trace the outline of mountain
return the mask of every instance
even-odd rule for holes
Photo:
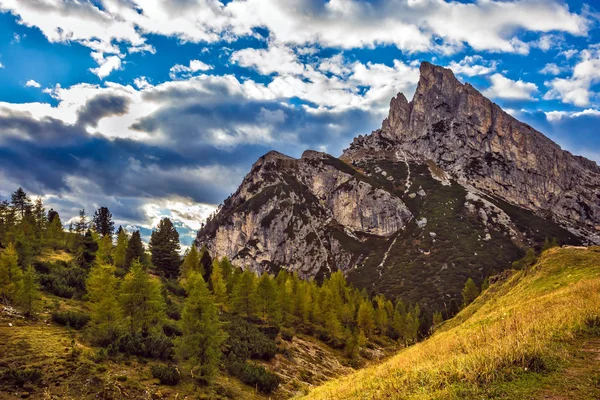
[[[310,392],[304,399],[470,399],[599,399],[598,374],[600,349],[598,307],[600,299],[600,248],[585,248],[553,248],[543,253],[537,264],[495,283],[470,305],[452,319],[443,323],[433,335],[422,342],[407,348],[382,363],[326,383]]]
[[[306,277],[320,277],[340,268],[351,282],[361,287],[412,302],[419,302],[429,311],[446,310],[448,315],[456,311],[461,300],[460,290],[469,276],[480,283],[488,276],[506,268],[523,255],[525,247],[539,247],[548,238],[555,238],[562,244],[577,244],[600,241],[600,168],[594,162],[572,155],[529,126],[516,120],[469,85],[460,83],[450,70],[423,62],[417,90],[411,103],[401,94],[392,99],[389,114],[378,131],[356,138],[340,158],[313,151],[306,151],[299,160],[270,151],[255,163],[236,192],[229,197],[197,234],[196,246],[206,246],[213,255],[229,257],[235,264],[260,272],[286,268]]]

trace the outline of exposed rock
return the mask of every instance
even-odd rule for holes
[[[511,203],[544,215],[549,215],[562,225],[594,242],[600,242],[600,167],[595,163],[582,157],[574,156],[528,125],[518,121],[485,97],[470,85],[460,83],[450,70],[424,62],[420,69],[421,75],[415,95],[410,104],[402,94],[391,100],[389,115],[380,129],[369,135],[356,138],[341,158],[352,161],[368,158],[394,159],[394,153],[400,150],[410,159],[420,162],[432,161],[452,177],[463,183],[468,183],[485,192],[502,198]]]

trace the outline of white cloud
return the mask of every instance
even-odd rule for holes
[[[464,75],[470,77],[481,75],[486,75],[491,73],[495,71],[497,67],[497,61],[486,61],[480,56],[476,55],[474,56],[467,56],[460,61],[459,62],[453,61],[446,67],[449,68],[456,74]]]
[[[0,69],[4,69],[5,67],[0,61]]]
[[[562,35],[549,34],[540,36],[540,38],[530,43],[531,46],[536,47],[545,52],[550,51],[548,50],[554,49],[554,50],[558,49],[563,45],[565,40]]]
[[[557,75],[559,74],[564,70],[556,64],[554,63],[548,63],[539,71],[541,74],[550,75]]]
[[[600,116],[600,110],[594,109],[586,109],[582,111],[573,112],[561,111],[555,111],[545,112],[546,117],[549,122],[556,122],[561,120],[564,118],[576,118],[586,116],[592,116],[596,117]]]
[[[304,66],[297,60],[297,56],[291,48],[283,45],[276,45],[272,44],[266,49],[259,49],[249,48],[240,50],[231,54],[231,61],[241,66],[253,68],[265,76],[273,73],[299,75],[305,72]]]
[[[107,57],[105,57],[103,53],[93,52],[92,56],[99,65],[97,68],[92,68],[89,70],[103,80],[106,77],[115,70],[121,69],[122,65],[121,58],[115,55]]]
[[[494,74],[490,79],[492,86],[483,92],[483,94],[489,97],[516,100],[534,100],[533,95],[538,92],[538,87],[533,83],[525,82],[521,80],[515,81],[508,78],[498,73]]]
[[[41,84],[40,84],[34,80],[28,80],[25,84],[26,87],[30,87],[39,88],[41,87]]]
[[[549,88],[548,92],[544,95],[544,99],[550,100],[553,99],[559,99],[563,102],[573,104],[577,106],[584,107],[589,105],[594,94],[590,91],[592,86],[600,82],[600,46],[594,45],[580,52],[578,63],[575,65],[569,78],[556,78],[551,81],[545,83]]]
[[[152,85],[150,84],[145,76],[143,76],[134,79],[134,84],[137,88],[142,90],[148,88],[152,87]]]
[[[180,64],[177,64],[171,67],[169,77],[174,80],[184,78],[188,78],[195,72],[212,70],[213,66],[205,64],[205,63],[199,60],[191,60],[189,66],[185,66]]]

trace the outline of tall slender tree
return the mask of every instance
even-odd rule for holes
[[[178,276],[181,259],[179,252],[180,248],[179,239],[179,235],[169,218],[163,218],[159,223],[157,229],[152,232],[149,244],[153,265],[168,278],[174,278]]]
[[[23,275],[18,292],[17,303],[21,311],[25,317],[30,317],[34,316],[38,309],[39,305],[40,296],[36,273],[33,267],[29,264]]]
[[[20,186],[11,196],[11,202],[13,206],[18,213],[20,218],[24,218],[27,211],[31,209],[32,205],[31,201],[24,190]]]
[[[12,243],[0,253],[0,298],[5,302],[13,302],[18,294],[22,276],[22,271],[18,264],[18,254],[13,244]]]
[[[95,211],[93,218],[93,222],[95,230],[97,233],[103,236],[111,236],[114,231],[114,223],[112,219],[112,214],[107,207],[101,207]]]
[[[101,264],[97,263],[92,268],[86,283],[86,288],[90,302],[91,314],[91,324],[94,328],[90,330],[94,342],[100,345],[106,345],[111,343],[118,337],[121,327],[122,318],[118,301],[118,292],[117,290],[118,280],[115,275],[115,267],[108,264]]]
[[[257,310],[256,283],[256,277],[253,272],[246,270],[241,275],[239,280],[233,290],[233,296],[232,298],[234,311],[248,318],[254,316]]]
[[[85,235],[85,234],[88,229],[88,225],[87,216],[84,208],[79,211],[79,217],[75,223],[74,230],[78,235]]]
[[[213,268],[210,280],[213,293],[216,303],[222,307],[223,307],[227,304],[228,298],[227,288],[225,280],[223,277],[222,270],[220,263],[215,259],[213,262]]]
[[[144,248],[139,230],[134,232],[128,242],[127,247],[125,253],[125,268],[129,269],[134,261],[137,260],[142,261],[144,254]]]
[[[126,231],[120,225],[117,234],[117,240],[115,248],[113,254],[113,260],[116,267],[122,269],[126,268],[126,253],[128,245],[129,239]]]

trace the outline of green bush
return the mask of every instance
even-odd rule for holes
[[[168,385],[176,385],[180,381],[181,377],[179,372],[177,368],[170,365],[159,364],[151,366],[151,372],[153,377],[159,380],[161,384]]]
[[[277,354],[277,347],[276,343],[257,328],[256,325],[249,323],[242,318],[236,316],[232,316],[228,328],[228,338],[225,343],[226,349],[226,355],[232,354],[237,360],[244,360],[250,358],[268,360],[272,359]]]
[[[61,312],[57,311],[51,314],[52,321],[60,325],[66,326],[68,324],[72,328],[77,330],[81,329],[90,321],[90,317],[88,314],[74,311],[65,311]]]
[[[52,263],[44,262],[37,262],[34,265],[39,277],[39,282],[43,290],[64,298],[81,298],[86,291],[85,284],[88,274],[87,270],[78,266],[61,261],[57,261]]]
[[[36,384],[41,381],[42,377],[42,370],[35,368],[25,368],[23,369],[10,369],[3,374],[2,380],[7,381],[12,381],[16,385],[21,387],[28,383],[32,384]]]
[[[278,376],[268,371],[262,366],[248,363],[248,362],[237,360],[233,358],[228,359],[227,366],[228,372],[250,386],[255,387],[262,392],[268,394],[275,390],[279,386],[280,381]]]
[[[127,354],[150,358],[166,360],[172,359],[174,355],[173,344],[171,340],[166,336],[162,334],[147,335],[147,336],[137,334],[135,335],[127,334],[122,336],[117,340],[116,347],[122,352]]]
[[[295,334],[293,330],[288,328],[284,328],[282,329],[281,330],[281,338],[286,341],[290,342],[292,341]]]

